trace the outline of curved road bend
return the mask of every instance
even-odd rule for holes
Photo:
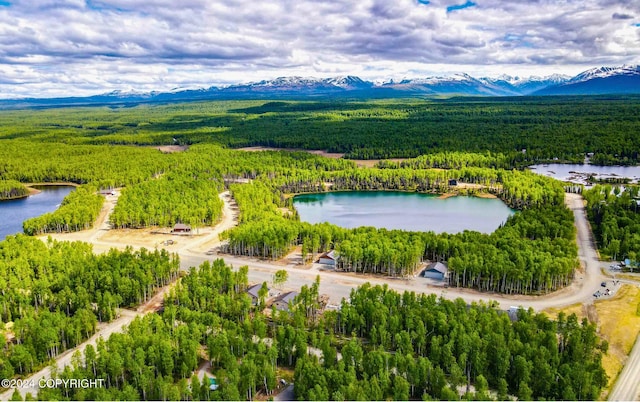
[[[514,305],[534,308],[537,312],[550,307],[559,307],[591,300],[593,292],[599,288],[600,282],[607,279],[601,272],[598,256],[585,213],[582,196],[574,194],[567,194],[567,204],[574,213],[579,251],[579,258],[584,269],[584,274],[577,274],[583,278],[566,289],[544,296],[510,296],[494,293],[483,293],[467,289],[443,288],[427,286],[422,281],[395,279],[380,277],[351,275],[340,273],[288,267],[257,259],[224,255],[209,257],[203,254],[184,249],[180,253],[181,266],[184,270],[191,266],[196,266],[207,260],[222,258],[227,263],[237,267],[245,265],[249,267],[249,280],[255,282],[270,281],[273,273],[279,269],[288,268],[289,278],[286,286],[293,288],[311,284],[317,275],[321,276],[320,292],[327,294],[333,303],[338,303],[343,297],[348,299],[351,289],[367,282],[380,285],[387,284],[389,288],[401,291],[413,291],[419,293],[435,293],[449,299],[461,298],[467,302],[496,301],[504,308]]]

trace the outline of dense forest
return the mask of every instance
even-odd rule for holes
[[[46,146],[36,141],[13,140],[1,139],[0,144],[0,178],[17,180],[24,183],[57,182],[70,182],[78,184],[85,184],[90,182],[100,188],[112,188],[141,182],[164,171],[170,162],[168,158],[162,158],[160,153],[155,149],[139,147],[69,145],[62,143],[57,143]]]
[[[15,180],[0,180],[0,201],[5,200],[26,197],[29,193],[29,191],[25,185]]]
[[[30,235],[38,235],[57,232],[73,232],[91,228],[96,220],[101,210],[105,198],[97,192],[96,188],[90,185],[84,185],[77,188],[66,196],[61,203],[60,207],[53,212],[44,214],[40,216],[23,221],[23,232]]]
[[[186,175],[170,174],[154,180],[147,181],[125,188],[110,218],[112,226],[116,228],[159,226],[167,227],[179,223],[189,224],[193,227],[210,226],[216,223],[222,212],[222,202],[217,195],[223,190],[223,185],[219,178],[213,177],[183,177]]]
[[[44,241],[18,234],[0,242],[0,321],[3,325],[2,330],[9,329],[10,339],[0,333],[0,378],[28,374],[59,354],[85,340],[94,333],[98,322],[108,322],[117,316],[117,308],[135,306],[149,299],[158,288],[165,285],[177,277],[179,264],[177,259],[164,251],[130,250],[120,251],[114,250],[102,255],[94,255],[90,244],[78,242]]]
[[[215,143],[229,147],[262,146],[324,150],[345,153],[349,158],[360,159],[410,157],[439,152],[503,153],[508,160],[520,165],[556,158],[562,161],[582,162],[586,153],[593,152],[592,163],[609,164],[637,164],[640,144],[637,134],[640,121],[637,111],[640,106],[639,97],[614,97],[474,98],[460,98],[425,100],[319,101],[270,102],[266,101],[220,101],[126,107],[63,108],[43,110],[3,111],[0,115],[0,139],[26,139],[39,142],[62,142],[75,145],[100,144],[121,145],[165,145],[205,143]]]
[[[628,258],[635,261],[639,259],[638,251],[640,247],[640,207],[639,188],[635,186],[625,188],[607,185],[598,185],[583,193],[587,203],[587,212],[599,250],[604,255],[616,260],[622,260]]]
[[[246,266],[235,271],[219,260],[191,269],[165,299],[164,312],[136,319],[123,334],[115,334],[95,348],[89,347],[58,375],[64,379],[81,378],[104,379],[105,387],[84,389],[42,389],[38,399],[59,400],[107,399],[112,400],[249,400],[269,397],[286,371],[293,369],[296,397],[301,400],[461,399],[504,399],[515,397],[524,400],[545,399],[596,400],[607,379],[601,364],[601,357],[609,345],[598,340],[595,325],[561,314],[555,322],[542,315],[520,309],[514,322],[503,312],[484,304],[466,305],[462,300],[452,301],[411,293],[400,294],[386,288],[367,285],[353,290],[349,300],[344,300],[339,310],[318,314],[318,282],[302,288],[289,313],[266,309],[270,318],[252,303],[244,290],[248,287]],[[210,391],[208,382],[197,370],[203,360],[208,362],[220,387]]]

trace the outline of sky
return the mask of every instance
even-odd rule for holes
[[[519,76],[563,74],[572,76],[592,67],[640,64],[640,0],[268,0],[258,1],[236,0],[0,0],[0,98],[82,96],[113,91],[165,91],[177,88],[204,88],[251,82],[283,76],[309,76],[321,78],[352,74],[371,81],[447,75],[464,72],[476,77],[506,75]]]

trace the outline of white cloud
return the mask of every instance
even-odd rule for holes
[[[596,65],[640,64],[640,28],[633,25],[640,22],[640,3],[632,0],[514,0],[475,0],[475,6],[447,13],[447,7],[465,2],[452,0],[433,0],[427,6],[415,0],[326,0],[268,0],[250,3],[233,0],[15,0],[9,7],[0,7],[0,97],[70,95],[103,92],[115,89],[162,90],[177,87],[204,87],[291,75],[317,75],[353,74],[372,79],[465,71],[475,75],[508,73],[521,75],[558,72],[572,74]]]

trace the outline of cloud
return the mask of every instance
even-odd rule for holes
[[[510,68],[512,73],[522,75],[521,70],[572,73],[597,65],[640,64],[640,30],[628,21],[640,14],[640,3],[634,0],[544,0],[516,1],[486,0],[474,2],[461,0],[326,0],[266,0],[249,4],[240,0],[182,0],[178,3],[174,0],[0,0],[0,98],[12,93],[22,96],[48,95],[54,92],[103,92],[115,89],[161,90],[176,87],[198,87],[264,79],[287,75],[317,75],[360,74],[365,78],[374,79],[445,72],[476,71],[499,74]]]
[[[612,14],[612,18],[615,19],[623,20],[632,19],[634,18],[634,16],[629,14],[619,13],[618,14],[617,12]]]

